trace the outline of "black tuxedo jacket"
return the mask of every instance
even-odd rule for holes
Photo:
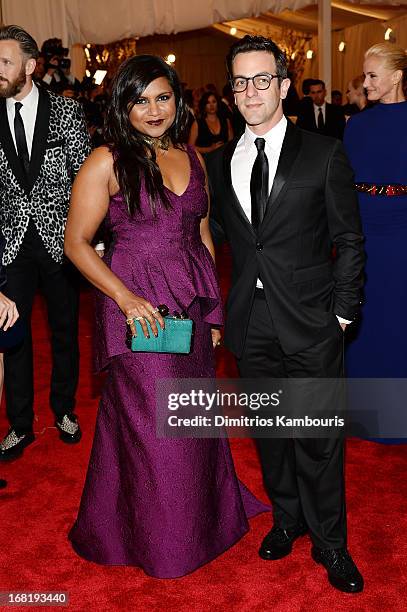
[[[249,222],[234,192],[231,181],[231,160],[238,140],[233,141],[206,157],[211,194],[212,226],[215,241],[225,237],[230,242],[232,253],[232,281],[227,303],[227,317],[224,342],[237,357],[242,355],[257,278],[262,280],[267,301],[283,350],[290,355],[311,346],[340,329],[335,314],[349,320],[356,319],[360,305],[363,276],[364,253],[357,197],[353,182],[353,174],[340,141],[301,130],[289,122],[283,144],[277,170],[264,219],[257,233]],[[337,257],[332,258],[333,246]]]
[[[90,142],[81,105],[74,100],[57,95],[39,87],[39,99],[28,176],[22,171],[11,134],[7,115],[6,100],[0,98],[0,226],[6,240],[3,262],[6,266],[15,258],[19,250],[31,217],[47,251],[55,261],[61,261],[63,257],[63,244],[65,223],[68,211],[72,182],[80,167],[90,152]]]
[[[313,103],[312,100],[310,104],[303,104],[298,112],[298,118],[296,124],[300,128],[333,137],[342,140],[346,123],[345,117],[342,108],[328,103],[326,103],[326,111],[325,122],[323,131],[319,131],[316,123]]]

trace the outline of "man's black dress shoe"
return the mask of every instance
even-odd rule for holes
[[[61,419],[56,421],[56,426],[59,431],[59,436],[62,441],[69,444],[73,444],[77,443],[81,440],[82,434],[76,415],[70,413],[64,415]]]
[[[364,586],[364,580],[346,548],[332,549],[321,549],[314,546],[311,551],[312,558],[318,563],[322,564],[328,572],[328,578],[331,585],[341,591],[349,593],[357,593],[362,591]]]
[[[0,444],[0,461],[10,461],[18,458],[22,455],[25,448],[35,440],[35,435],[31,432],[19,435],[12,429],[11,429]]]
[[[3,479],[0,479],[0,489],[2,489],[6,487],[7,487],[7,481]]]
[[[297,538],[306,534],[308,530],[306,526],[302,524],[295,527],[287,529],[283,529],[279,527],[274,526],[264,539],[259,550],[260,557],[265,560],[277,560],[282,558],[291,553],[293,543]]]

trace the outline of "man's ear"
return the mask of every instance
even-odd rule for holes
[[[288,91],[289,88],[291,83],[290,79],[286,78],[284,79],[283,79],[280,85],[280,97],[281,99],[285,99],[287,95]]]
[[[32,75],[35,69],[36,65],[36,60],[33,58],[31,58],[27,60],[25,66],[25,73],[27,76]]]

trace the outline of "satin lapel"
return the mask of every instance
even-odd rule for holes
[[[231,161],[236,147],[239,139],[234,139],[225,146],[223,158],[224,170],[224,176],[226,188],[231,194],[231,200],[233,203],[235,209],[241,219],[247,227],[247,228],[254,236],[255,234],[254,230],[241,205],[233,187],[232,181],[231,170]]]
[[[27,192],[29,191],[27,179],[22,169],[16,150],[10,129],[9,124],[6,105],[6,101],[3,97],[0,101],[0,140],[4,153],[15,176],[15,177],[24,190]]]
[[[37,113],[33,139],[32,149],[29,174],[29,188],[32,189],[40,171],[44,158],[46,149],[46,145],[49,127],[49,123],[51,107],[50,96],[44,91],[39,88],[39,96]]]
[[[288,120],[287,128],[279,160],[277,169],[272,188],[269,198],[266,213],[262,225],[269,220],[276,211],[287,188],[287,183],[294,168],[295,162],[299,154],[301,146],[301,133],[300,129],[296,127]]]

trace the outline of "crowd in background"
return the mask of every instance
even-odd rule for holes
[[[226,347],[234,354],[241,378],[342,378],[344,374],[344,337],[346,326],[358,329],[347,375],[375,376],[406,377],[405,283],[407,220],[404,138],[394,145],[407,126],[404,86],[407,74],[406,51],[388,44],[376,44],[365,53],[364,78],[349,82],[348,100],[355,105],[345,133],[346,113],[338,91],[329,104],[325,83],[317,78],[304,83],[301,100],[288,79],[285,54],[272,40],[247,36],[233,44],[226,59],[234,93],[226,86],[220,95],[212,83],[191,92],[161,56],[133,55],[120,68],[112,84],[95,85],[90,77],[81,83],[71,75],[68,51],[57,38],[45,41],[32,85],[38,50],[35,40],[19,26],[0,27],[1,84],[3,123],[8,127],[7,138],[0,138],[2,229],[6,242],[2,260],[7,275],[6,296],[28,324],[36,289],[41,286],[47,304],[53,360],[49,399],[60,440],[76,445],[83,436],[74,409],[79,370],[78,315],[78,281],[71,263],[98,289],[95,305],[95,366],[107,372],[79,514],[69,536],[76,554],[96,563],[142,567],[148,575],[164,578],[185,576],[227,549],[247,531],[247,519],[266,509],[246,488],[240,491],[226,439],[156,440],[156,379],[212,379],[215,375],[214,349],[221,344],[222,300],[217,279],[206,185],[210,184],[212,232],[230,243],[233,271],[224,335]],[[318,438],[258,439],[264,484],[273,505],[273,526],[260,543],[259,557],[270,562],[288,556],[296,539],[310,533],[312,559],[326,568],[330,585],[349,594],[363,591],[363,578],[347,550],[343,436]],[[5,353],[6,405],[10,428],[0,445],[0,461],[15,460],[35,441],[32,339],[30,330]],[[194,323],[194,341],[188,350],[146,350],[139,340],[158,338],[168,312]],[[102,223],[114,238],[102,261],[92,243]],[[388,397],[377,397],[375,415],[388,414]],[[90,153],[89,134],[95,148],[104,142],[104,123],[108,145]],[[366,288],[366,306],[359,324],[363,284]],[[193,148],[207,155],[207,182],[201,158]],[[179,139],[189,116],[189,135]],[[366,112],[365,92],[375,107]],[[391,299],[392,316],[383,318]],[[296,118],[294,126],[283,114]],[[368,261],[364,283],[365,250]],[[182,91],[190,108],[182,104]]]
[[[60,38],[47,39],[42,46],[33,78],[37,84],[63,96],[77,99],[83,106],[92,142],[94,149],[104,143],[103,130],[106,109],[110,95],[111,81],[107,78],[98,86],[91,77],[86,77],[80,82],[71,72],[71,61],[68,57],[68,49],[63,47]],[[331,101],[328,112],[333,115],[334,126],[331,130],[328,125],[332,119],[331,115],[328,119],[324,116],[327,93],[324,82],[319,79],[305,79],[302,84],[300,97],[295,85],[295,75],[290,74],[291,82],[287,97],[283,102],[284,113],[304,128],[319,131],[342,139],[346,119],[372,105],[367,99],[363,85],[364,75],[358,75],[349,82],[345,97],[340,90],[332,90]],[[234,97],[230,84],[225,84],[221,93],[214,83],[209,83],[193,89],[189,88],[187,83],[183,83],[183,92],[190,111],[188,142],[196,147],[198,151],[204,154],[214,150],[244,131],[244,121],[234,102]],[[318,125],[316,112],[315,125],[305,117],[311,111],[313,102],[316,109],[322,107],[324,125]]]

